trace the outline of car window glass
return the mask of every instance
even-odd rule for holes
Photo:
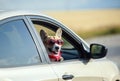
[[[1,25],[0,26],[0,67],[8,67],[19,66],[30,65],[40,63],[39,56],[38,58],[38,53],[36,47],[28,30],[23,20],[14,20],[16,21],[11,21],[3,24]]]
[[[64,62],[66,60],[78,59],[80,56],[79,52],[78,51],[74,46],[73,43],[72,45],[70,41],[69,43],[70,40],[64,37],[62,37],[62,39],[64,42],[64,43],[61,48],[62,56],[64,58]],[[42,23],[42,25],[40,21],[39,24],[37,20],[37,24],[34,20],[33,22],[34,26],[38,32],[39,35],[41,30],[47,31],[45,32],[50,36],[55,36],[55,31],[53,31],[51,27],[53,26],[50,27],[43,25],[43,22]],[[45,46],[46,47],[46,44],[44,44]],[[50,50],[47,50],[47,47],[46,50],[48,51]],[[44,24],[48,24],[46,23],[44,23]],[[62,36],[64,36],[63,34]],[[68,42],[68,40],[69,40],[69,41]]]

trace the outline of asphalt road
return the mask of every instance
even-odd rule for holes
[[[116,35],[114,35],[106,36],[98,37],[85,40],[90,44],[93,43],[97,43],[105,45],[108,49],[107,58],[113,61],[118,65],[118,66],[120,70],[120,34]]]

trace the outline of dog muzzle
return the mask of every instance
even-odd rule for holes
[[[61,59],[61,54],[63,53],[59,52],[56,54],[53,52],[50,54],[49,53],[49,58],[53,61],[60,61]]]

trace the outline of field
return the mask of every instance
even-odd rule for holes
[[[111,10],[92,10],[76,11],[53,11],[43,12],[46,14],[53,17],[61,22],[65,25],[70,28],[82,37],[85,38],[87,38],[97,36],[112,34],[120,33],[120,9],[113,9]]]

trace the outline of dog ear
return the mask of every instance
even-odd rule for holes
[[[62,35],[62,29],[60,28],[58,28],[56,32],[56,37],[57,35],[60,39]]]
[[[47,34],[44,30],[41,30],[40,33],[41,39],[44,40],[46,39],[48,35]]]

